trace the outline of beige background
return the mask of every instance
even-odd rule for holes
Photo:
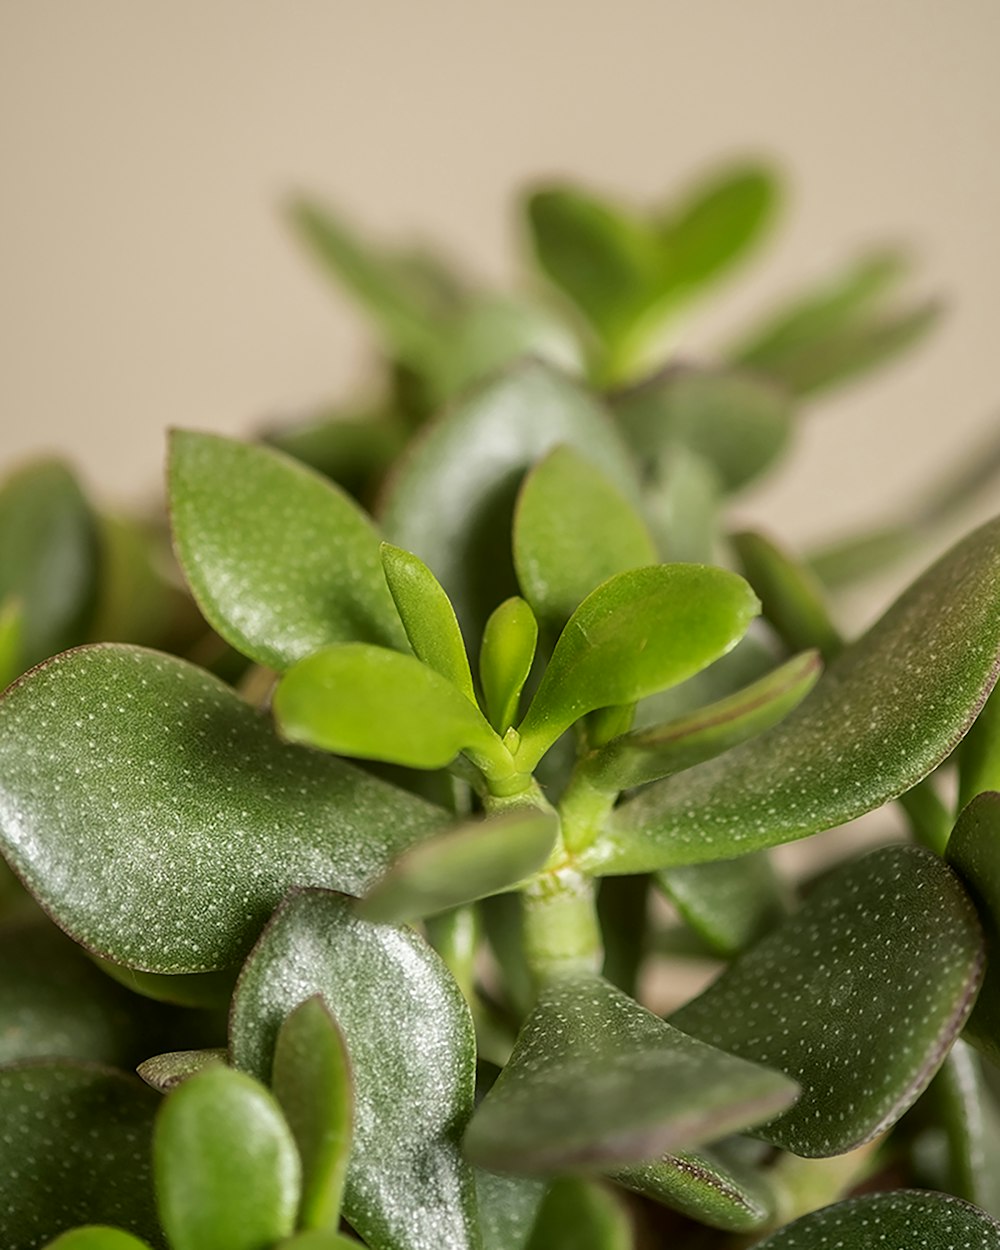
[[[490,5],[458,0],[171,0],[0,0],[0,460],[52,447],[66,448],[96,486],[124,498],[158,487],[163,428],[171,422],[239,432],[266,415],[305,408],[358,378],[364,334],[350,311],[322,285],[288,241],[276,211],[283,192],[300,186],[326,195],[385,236],[437,236],[486,275],[502,278],[517,270],[509,193],[528,177],[568,173],[642,200],[733,152],[768,152],[786,167],[792,194],[784,230],[754,268],[688,328],[683,346],[705,348],[765,301],[867,242],[900,235],[923,257],[921,286],[946,293],[952,307],[946,325],[917,357],[810,414],[796,468],[744,506],[796,542],[879,513],[934,471],[951,449],[998,420],[1000,341],[1000,1],[988,0],[510,0]]]

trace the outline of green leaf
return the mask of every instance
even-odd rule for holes
[[[720,534],[721,485],[717,471],[704,457],[678,443],[659,463],[652,466],[644,484],[644,507],[661,552],[673,561],[696,563],[715,563]]]
[[[586,392],[550,368],[531,362],[520,365],[459,401],[432,424],[403,459],[388,486],[382,517],[387,538],[425,560],[444,586],[471,645],[477,646],[486,617],[500,601],[516,592],[509,540],[515,498],[522,475],[554,446],[568,443],[601,464],[607,476],[631,498],[637,487],[629,454],[604,410]]]
[[[542,1175],[580,1169],[602,1170],[655,1157],[663,1151],[691,1147],[755,1123],[788,1106],[798,1092],[793,1082],[767,1069],[741,1061],[678,1032],[596,975],[566,974],[547,983],[522,1030],[509,1063],[479,1107],[465,1136],[465,1154],[478,1165],[495,1171]]]
[[[630,1219],[622,1204],[612,1191],[597,1183],[578,1177],[556,1179],[545,1195],[526,1250],[631,1250],[634,1244]]]
[[[337,1230],[353,1129],[353,1097],[350,1068],[344,1039],[320,994],[298,1005],[281,1024],[275,1045],[271,1086],[294,1136],[302,1165],[302,1195],[298,1220],[300,1228]]]
[[[374,922],[403,923],[427,916],[511,889],[543,867],[555,847],[559,823],[556,814],[531,805],[514,809],[493,818],[469,820],[408,850],[358,906],[358,914]]]
[[[967,537],[921,576],[870,630],[836,659],[807,698],[776,727],[717,758],[654,785],[616,810],[604,838],[587,855],[588,871],[630,873],[741,855],[751,850],[787,842],[848,821],[907,791],[947,757],[968,729],[995,680],[1000,647],[1000,521],[992,521]]]
[[[167,1097],[157,1116],[153,1154],[160,1219],[173,1250],[259,1250],[292,1233],[299,1196],[300,1165],[293,1138],[272,1095],[261,1085],[246,1075],[221,1066],[210,1067],[181,1084]]]
[[[988,698],[971,729],[962,742],[958,756],[959,788],[958,804],[960,811],[978,794],[984,791],[1000,791],[1000,694]]]
[[[86,1223],[111,1224],[128,1230],[160,1247],[163,1243],[155,1213],[150,1163],[152,1120],[160,1098],[135,1078],[97,1065],[41,1061],[0,1068],[0,1242],[6,1250],[34,1250],[56,1234]]]
[[[163,974],[144,971],[121,965],[92,953],[89,958],[107,975],[134,993],[154,1000],[179,1006],[210,1009],[228,1007],[238,970],[232,967],[212,972],[188,974]]]
[[[19,675],[22,667],[21,658],[24,646],[23,609],[20,598],[11,595],[6,601],[0,603],[0,691]]]
[[[663,870],[656,875],[656,881],[688,925],[716,956],[731,958],[750,946],[773,928],[787,913],[788,891],[774,869],[767,852],[757,852],[734,860],[724,860]]]
[[[247,962],[235,996],[231,1021],[231,1054],[238,1067],[266,1076],[280,1025],[296,1005],[321,992],[344,1035],[354,1078],[356,1114],[354,1143],[346,1182],[344,1212],[352,1227],[380,1250],[478,1250],[472,1174],[459,1155],[458,1142],[472,1108],[475,1056],[473,1028],[466,1001],[439,958],[414,931],[367,923],[354,915],[349,900],[320,890],[294,893],[280,908]]]
[[[761,599],[763,615],[791,652],[815,647],[827,661],[838,654],[843,645],[840,635],[831,620],[821,586],[807,566],[799,562],[775,543],[761,534],[747,531],[733,535],[730,540],[745,576]]]
[[[500,604],[486,621],[480,652],[479,670],[485,705],[493,728],[502,735],[518,718],[520,696],[531,669],[537,645],[538,625],[531,608],[523,599],[512,597]]]
[[[538,618],[558,630],[562,628],[585,597],[613,575],[638,567],[658,563],[655,546],[643,521],[628,498],[593,463],[570,446],[560,445],[547,454],[523,481],[514,514],[513,547],[515,568],[522,592]]]
[[[677,1027],[727,1052],[779,1069],[802,1086],[802,1096],[794,1106],[752,1134],[801,1156],[822,1157],[846,1153],[888,1129],[926,1087],[971,1010],[983,973],[983,938],[975,913],[957,877],[933,853],[910,845],[879,850],[838,870],[812,893],[800,911],[737,959],[703,994],[670,1018]]]
[[[227,1064],[227,1051],[223,1048],[208,1048],[203,1049],[167,1052],[153,1056],[138,1065],[136,1072],[150,1087],[165,1094],[209,1067]]]
[[[358,410],[325,410],[301,420],[265,428],[260,435],[261,440],[314,469],[334,481],[353,497],[362,501],[369,498],[389,465],[402,450],[410,431],[400,415],[384,405]]]
[[[948,1192],[972,1202],[995,1217],[1000,1216],[1000,1173],[995,1165],[1000,1153],[1000,1114],[984,1079],[980,1058],[960,1039],[953,1047],[921,1102],[921,1109],[926,1104],[939,1131],[943,1134],[946,1150],[943,1184],[926,1187],[946,1188]]]
[[[148,1243],[140,1240],[121,1230],[108,1226],[92,1225],[79,1228],[63,1234],[47,1245],[46,1250],[149,1250]]]
[[[208,434],[174,430],[170,441],[169,492],[175,548],[192,593],[210,625],[230,644],[256,662],[281,671],[303,657],[331,643],[356,640],[392,646],[403,644],[402,632],[382,570],[378,536],[369,519],[346,494],[318,474],[273,449]]]
[[[309,1230],[297,1234],[291,1238],[280,1243],[278,1250],[358,1250],[359,1242],[354,1239],[330,1230]]]
[[[268,722],[219,680],[181,660],[116,644],[83,649],[56,658],[13,687],[0,703],[0,835],[4,852],[46,909],[75,940],[120,963],[159,973],[203,972],[232,966],[250,946],[281,897],[293,884],[321,884],[361,894],[409,844],[446,823],[443,811],[336,760],[279,742]]]
[[[546,1192],[546,1182],[524,1178],[500,1175],[476,1169],[476,1185],[483,1250],[525,1250],[540,1206]]]
[[[809,553],[807,564],[813,574],[827,590],[836,590],[867,579],[906,558],[921,548],[921,535],[914,525],[890,524],[828,543]]]
[[[21,605],[20,644],[13,676],[51,655],[83,641],[94,610],[99,572],[99,548],[96,520],[72,472],[60,461],[39,459],[9,477],[0,488],[0,605],[15,600]]]
[[[412,554],[384,542],[381,549],[383,567],[388,585],[414,654],[426,665],[444,677],[465,694],[475,706],[476,701],[464,642],[453,607],[440,584],[424,563]]]
[[[848,1200],[803,1217],[759,1243],[755,1250],[842,1250],[884,1250],[888,1247],[918,1247],[922,1250],[956,1250],[960,1247],[975,1247],[979,1250],[998,1250],[1000,1246],[1000,1224],[976,1208],[958,1199],[916,1191],[897,1191]]]
[[[629,704],[686,679],[729,650],[741,639],[758,608],[757,600],[744,581],[728,571],[699,565],[664,565],[626,571],[608,580],[584,600],[561,634],[525,720],[519,728],[522,743],[517,755],[519,766],[528,772],[562,732],[587,713],[600,708]]]
[[[610,792],[628,789],[686,769],[714,757],[755,736],[781,721],[813,689],[822,667],[816,651],[807,651],[789,660],[755,682],[732,695],[672,721],[618,737],[587,758],[582,766],[589,780],[600,789]]]

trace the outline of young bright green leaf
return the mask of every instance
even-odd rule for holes
[[[466,649],[453,607],[440,584],[425,564],[414,555],[384,542],[381,549],[383,567],[388,585],[414,654],[425,664],[444,677],[476,703]]]
[[[652,786],[617,809],[602,840],[588,853],[587,867],[599,873],[630,873],[736,856],[758,848],[780,844],[841,824],[894,798],[917,783],[951,753],[970,726],[995,680],[1000,647],[1000,520],[994,520],[968,536],[922,575],[872,628],[834,661],[808,697],[777,726],[715,759]]]
[[[166,1098],[157,1116],[153,1146],[154,1169],[160,1218],[172,1250],[261,1250],[293,1232],[300,1189],[300,1165],[294,1140],[275,1100],[265,1087],[244,1074],[222,1066],[212,1066],[181,1084]]]
[[[282,678],[274,693],[273,710],[281,733],[287,739],[341,754],[428,769],[444,768],[462,751],[504,764],[505,749],[476,706],[467,695],[433,669],[412,656],[360,643],[346,643],[327,648],[299,662]]]
[[[733,860],[724,860],[665,869],[656,874],[656,881],[689,926],[714,954],[723,958],[732,958],[770,931],[786,914],[788,906],[788,891],[775,871],[765,850]]]
[[[163,1242],[155,1212],[150,1157],[152,1122],[160,1098],[137,1079],[95,1064],[45,1061],[0,1067],[0,1244],[7,1250],[34,1250],[58,1233],[86,1224],[108,1224],[125,1229],[161,1248]]]
[[[139,1064],[136,1070],[139,1076],[152,1088],[165,1094],[209,1067],[227,1064],[227,1051],[223,1048],[208,1048],[206,1049],[166,1052],[151,1057]]]
[[[517,808],[493,818],[471,820],[418,844],[403,854],[358,906],[358,913],[368,920],[391,923],[409,922],[510,889],[542,868],[554,849],[558,828],[557,814],[531,806]]]
[[[593,1181],[578,1177],[565,1177],[553,1182],[543,1200],[526,1250],[631,1250],[634,1244],[631,1222],[621,1201],[611,1190]]]
[[[24,613],[20,598],[12,595],[0,604],[0,689],[4,688],[19,675],[22,667],[22,656],[24,644]]]
[[[587,778],[598,788],[609,792],[628,789],[679,772],[720,754],[774,726],[802,701],[818,680],[822,666],[816,651],[805,651],[734,694],[667,723],[617,737],[585,760],[583,766]]]
[[[539,619],[560,630],[585,597],[616,573],[658,562],[655,546],[643,521],[630,500],[594,463],[571,447],[560,444],[538,463],[522,483],[514,516],[513,541],[514,562],[521,591]]]
[[[484,629],[479,662],[479,675],[490,723],[501,736],[517,720],[520,696],[531,669],[537,644],[538,625],[531,608],[523,599],[512,597],[501,603],[489,617]]]
[[[988,698],[971,729],[962,742],[958,755],[959,790],[958,801],[960,811],[977,795],[985,791],[1000,791],[1000,693]]]
[[[343,1036],[319,994],[298,1005],[283,1022],[276,1038],[271,1085],[295,1139],[302,1165],[302,1192],[298,1220],[299,1227],[337,1230],[353,1128],[353,1100],[350,1066]]]
[[[655,1157],[664,1151],[691,1147],[763,1120],[793,1102],[798,1087],[779,1074],[702,1044],[658,1019],[630,998],[596,975],[566,974],[547,983],[520,1034],[511,1059],[477,1110],[465,1137],[465,1153],[474,1163],[492,1170],[525,1175],[543,1175],[581,1169],[602,1170]]]
[[[170,441],[169,486],[172,528],[177,555],[195,599],[210,625],[238,651],[259,663],[280,671],[330,643],[355,640],[391,646],[403,645],[403,634],[382,570],[378,536],[370,520],[350,498],[328,480],[276,450],[213,435],[175,429]]]
[[[765,536],[749,531],[733,535],[730,539],[745,576],[761,599],[763,616],[791,651],[816,648],[827,661],[838,654],[843,645],[840,635],[832,622],[823,598],[822,589],[807,567]]]
[[[354,915],[349,899],[320,890],[295,893],[280,908],[246,963],[234,1000],[230,1040],[232,1057],[237,1066],[263,1077],[269,1072],[278,1031],[286,1016],[305,999],[321,992],[344,1035],[355,1083],[355,1135],[345,1187],[344,1214],[354,1229],[380,1250],[478,1250],[473,1175],[459,1154],[458,1141],[473,1107],[475,1042],[468,1006],[441,960],[414,931],[367,923]]]
[[[810,895],[800,911],[738,958],[703,994],[680,1009],[670,1018],[677,1027],[727,1052],[779,1069],[802,1086],[802,1096],[794,1106],[752,1134],[801,1156],[820,1157],[846,1153],[888,1129],[925,1089],[968,1016],[983,976],[983,936],[972,906],[955,874],[933,853],[910,845],[879,850],[838,870]]]
[[[129,1233],[109,1226],[89,1225],[63,1234],[47,1244],[46,1250],[149,1250],[148,1243],[136,1238]]]
[[[886,1250],[897,1247],[925,1250],[957,1250],[964,1247],[976,1250],[1000,1250],[1000,1224],[975,1207],[959,1199],[915,1190],[876,1194],[839,1203],[803,1217],[759,1243],[754,1250],[860,1250]]]
[[[83,649],[57,657],[11,688],[0,704],[0,843],[5,854],[59,925],[84,945],[125,965],[163,973],[202,972],[232,966],[250,946],[279,900],[291,885],[317,883],[361,894],[409,844],[447,822],[443,811],[342,762],[279,742],[268,722],[215,677],[178,659],[116,644]]]
[[[477,1169],[475,1174],[480,1226],[484,1250],[525,1250],[547,1187],[545,1182],[527,1178],[500,1175]]]
[[[608,580],[585,599],[562,632],[528,712],[519,729],[521,740],[517,763],[527,771],[571,724],[598,708],[629,704],[684,680],[735,646],[759,608],[756,598],[742,578],[723,570],[700,565],[661,565],[627,571]]]
[[[995,1217],[1000,1217],[1000,1171],[995,1164],[1000,1154],[1000,1113],[984,1079],[980,1057],[960,1039],[954,1045],[919,1106],[929,1112],[936,1129],[943,1134],[946,1146],[942,1183],[927,1187],[939,1188],[971,1202]]]
[[[276,1250],[358,1250],[359,1242],[355,1239],[331,1230],[308,1230],[297,1234],[290,1239],[282,1241]]]

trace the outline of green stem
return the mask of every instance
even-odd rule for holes
[[[541,875],[522,893],[525,955],[536,982],[541,983],[568,972],[599,971],[603,956],[601,936],[596,911],[594,882],[572,869],[564,868]]]

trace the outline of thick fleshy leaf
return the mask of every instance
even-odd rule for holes
[[[399,414],[384,405],[356,410],[325,410],[298,421],[267,427],[260,435],[261,440],[275,447],[334,481],[356,499],[367,501],[389,465],[402,450],[409,432],[406,422]]]
[[[479,661],[480,679],[490,723],[499,734],[503,734],[518,718],[520,696],[532,667],[538,639],[538,625],[531,608],[523,599],[513,597],[502,602],[489,617],[484,629]]]
[[[344,1040],[321,996],[314,996],[296,1007],[283,1022],[276,1038],[271,1086],[293,1134],[302,1164],[302,1193],[298,1219],[299,1227],[337,1229],[353,1129],[353,1099],[350,1068]]]
[[[20,597],[10,596],[0,603],[0,689],[4,688],[20,674],[22,667],[21,659],[23,648],[24,624],[24,610]]]
[[[958,1250],[965,1247],[976,1250],[998,1250],[1000,1246],[1000,1225],[985,1213],[959,1199],[917,1191],[897,1191],[848,1200],[803,1217],[759,1243],[754,1250],[857,1250],[885,1250],[889,1247],[918,1247],[922,1250]]]
[[[629,873],[722,858],[789,841],[841,824],[894,798],[917,783],[951,753],[970,726],[995,680],[1000,649],[1000,521],[994,520],[968,536],[920,577],[866,634],[840,654],[803,702],[774,728],[723,755],[653,786],[615,811],[604,839],[592,849],[588,866],[599,872]]]
[[[204,1049],[167,1052],[153,1056],[139,1064],[136,1070],[139,1076],[152,1088],[165,1094],[207,1068],[227,1064],[227,1051],[223,1048]]]
[[[525,1250],[546,1190],[546,1182],[533,1179],[501,1175],[476,1169],[476,1185],[483,1250]]]
[[[731,649],[743,635],[759,607],[755,595],[741,578],[724,570],[705,566],[674,564],[630,570],[608,580],[585,599],[562,632],[527,715],[519,729],[521,745],[517,754],[518,765],[527,771],[569,726],[592,710],[629,704],[686,679]]]
[[[62,1062],[21,1063],[0,1069],[0,1242],[8,1250],[35,1250],[57,1234],[87,1223],[105,1223],[121,1227],[162,1247],[155,1211],[150,1161],[151,1124],[160,1099],[137,1079],[97,1065]]]
[[[968,734],[962,742],[958,758],[959,770],[959,810],[963,808],[977,795],[985,791],[1000,791],[1000,693],[990,696]]]
[[[500,601],[517,592],[508,537],[516,494],[523,474],[553,447],[564,442],[599,462],[610,479],[631,498],[638,488],[629,454],[606,412],[588,394],[562,375],[537,363],[525,363],[480,388],[444,413],[411,447],[389,484],[382,517],[387,538],[421,557],[436,574],[451,599],[470,644],[477,647],[484,620]]]
[[[590,460],[567,445],[553,449],[526,477],[519,493],[514,519],[513,542],[514,562],[521,590],[539,619],[560,630],[586,596],[614,574],[658,562],[655,546],[643,521],[630,500]]]
[[[527,805],[485,820],[470,820],[438,836],[423,841],[406,852],[358,906],[358,913],[369,920],[392,923],[411,921],[511,889],[542,868],[555,847],[559,823],[556,813]]]
[[[195,599],[209,623],[233,647],[256,662],[281,671],[303,657],[331,643],[355,640],[392,646],[403,645],[403,634],[382,570],[378,536],[370,520],[347,495],[323,477],[274,449],[192,431],[173,431],[170,444],[169,485],[172,528],[177,555]]]
[[[479,1165],[495,1171],[542,1175],[580,1169],[600,1170],[653,1158],[665,1150],[689,1148],[760,1121],[793,1102],[798,1087],[777,1073],[705,1045],[664,1023],[600,977],[575,973],[559,977],[545,985],[521,1033],[511,1059],[476,1112],[465,1138],[465,1154]]]
[[[577,1177],[565,1177],[553,1182],[544,1198],[526,1250],[631,1250],[634,1244],[631,1223],[623,1205],[611,1190],[595,1182]]]
[[[91,952],[90,958],[107,975],[134,993],[154,1000],[179,1006],[210,1009],[227,1007],[239,968],[233,967],[213,972],[186,974],[163,974],[144,971],[118,964]]]
[[[816,648],[828,661],[843,648],[840,635],[832,623],[822,595],[822,588],[809,569],[765,536],[749,531],[733,535],[731,540],[744,575],[761,598],[763,616],[790,650]]]
[[[297,1234],[291,1238],[280,1243],[278,1250],[358,1250],[359,1242],[355,1239],[331,1230],[309,1230]]]
[[[788,891],[775,871],[766,850],[733,860],[722,860],[667,869],[656,874],[656,881],[677,909],[683,919],[713,953],[723,958],[730,958],[745,949],[772,929],[787,914]]]
[[[231,1054],[236,1065],[263,1077],[269,1072],[276,1039],[283,1020],[304,1000],[321,992],[344,1036],[354,1077],[356,1114],[354,1143],[346,1182],[344,1213],[351,1224],[376,1250],[473,1250],[477,1245],[473,1174],[460,1156],[458,1142],[472,1109],[475,1057],[473,1027],[465,1001],[440,959],[415,932],[366,922],[354,916],[349,899],[320,890],[293,894],[279,910],[247,962],[236,993],[231,1020]]]
[[[445,823],[441,810],[336,760],[278,742],[268,722],[219,680],[176,658],[118,645],[87,648],[59,656],[11,688],[0,705],[0,831],[4,852],[48,911],[75,940],[117,961],[154,972],[198,972],[230,967],[251,944],[280,898],[294,884],[319,884],[361,894],[405,847]]]
[[[172,1250],[261,1250],[293,1232],[300,1187],[300,1165],[293,1138],[271,1093],[252,1078],[223,1066],[210,1067],[177,1087],[166,1099],[156,1120],[153,1155],[159,1213]]]
[[[929,1083],[969,1014],[981,981],[984,961],[982,933],[971,904],[955,874],[934,853],[909,845],[878,850],[830,875],[794,916],[736,960],[703,994],[671,1016],[675,1026],[733,1054],[783,1071],[803,1087],[799,1102],[753,1134],[802,1156],[821,1157],[845,1153],[878,1135],[896,1121]]]
[[[63,1234],[47,1245],[46,1250],[149,1250],[148,1243],[136,1238],[131,1234],[109,1226],[89,1225]]]

